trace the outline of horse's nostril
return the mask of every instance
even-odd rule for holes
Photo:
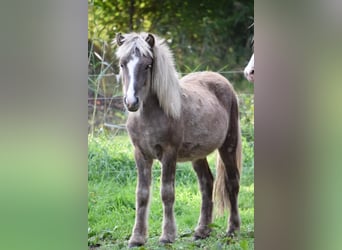
[[[134,99],[132,100],[128,99],[130,98],[124,97],[124,103],[128,110],[132,112],[134,112],[138,110],[139,108],[139,98],[135,96],[134,95]]]
[[[254,74],[254,70],[251,70],[250,74]]]

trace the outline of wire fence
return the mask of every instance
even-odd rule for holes
[[[88,77],[93,77],[95,78],[100,76],[103,77],[113,77],[118,78],[119,76],[119,74],[113,73],[106,73],[102,74],[88,74]],[[218,71],[218,73],[223,74],[242,74],[245,72],[242,70],[233,70],[231,71]],[[179,75],[185,75],[189,73],[186,72],[178,72]]]
[[[100,121],[102,121],[102,125],[108,128],[122,129],[126,129],[124,124],[124,117],[126,117],[127,113],[124,108],[122,98],[123,100],[123,96],[114,96],[110,97],[88,97],[88,119],[90,123],[100,125]],[[253,99],[254,94],[239,94],[240,107],[241,106],[249,105],[244,101],[248,98],[249,100]],[[247,115],[251,115],[255,112],[248,107],[244,107],[243,109],[240,109],[240,117]],[[253,102],[248,104],[253,106]],[[115,122],[113,124],[113,118]]]

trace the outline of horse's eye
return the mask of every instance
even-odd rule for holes
[[[122,64],[120,64],[120,67],[123,68],[125,66]]]
[[[150,64],[145,67],[146,70],[152,67],[152,65]]]

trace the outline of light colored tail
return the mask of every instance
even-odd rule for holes
[[[227,154],[227,157],[229,162],[229,166],[225,165],[219,153],[217,153],[216,172],[216,180],[215,180],[213,193],[214,203],[217,209],[218,214],[222,215],[225,209],[230,209],[229,190],[230,185],[229,184],[228,172],[231,173],[236,173],[237,171],[238,176],[237,180],[238,182],[241,175],[242,169],[242,150],[241,133],[239,119],[238,101],[236,96],[233,100],[231,109],[229,122],[230,122],[228,131],[224,145],[229,146],[220,150]]]

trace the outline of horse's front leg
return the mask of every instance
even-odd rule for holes
[[[176,152],[165,152],[163,155],[161,162],[162,162],[162,167],[161,190],[161,195],[163,206],[163,217],[162,234],[160,238],[160,243],[171,243],[175,241],[176,235],[176,226],[174,214],[175,189],[175,182],[176,159],[177,155]]]
[[[129,241],[129,247],[132,247],[144,245],[146,240],[147,235],[148,219],[148,210],[150,197],[151,177],[151,171],[153,160],[151,159],[146,159],[140,151],[139,149],[135,149],[135,158],[138,175],[138,179],[136,191],[136,211],[135,224],[133,230],[132,235]]]

